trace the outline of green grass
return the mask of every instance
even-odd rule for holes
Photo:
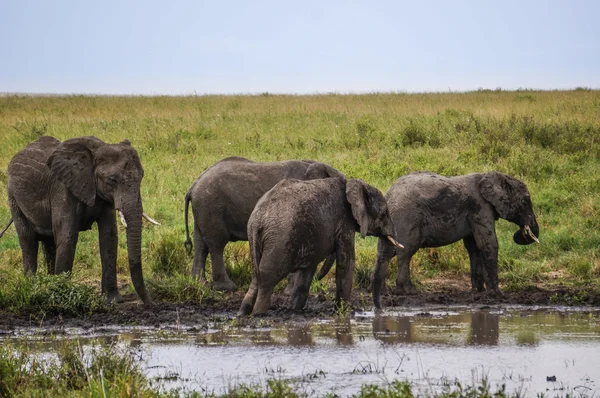
[[[13,154],[43,134],[62,139],[90,134],[112,143],[127,138],[139,152],[146,174],[141,188],[145,211],[163,224],[159,228],[145,224],[143,235],[143,256],[145,277],[169,286],[183,286],[177,275],[188,275],[192,261],[184,250],[183,199],[188,187],[204,169],[226,156],[239,155],[259,161],[312,158],[329,163],[351,177],[361,178],[385,192],[397,177],[414,170],[428,170],[446,175],[495,170],[512,175],[527,183],[539,221],[541,245],[521,247],[511,242],[515,226],[503,220],[497,223],[500,251],[500,287],[515,289],[534,283],[600,287],[600,261],[598,257],[600,230],[600,91],[593,90],[551,91],[482,91],[463,93],[287,96],[283,95],[255,96],[124,97],[96,96],[0,96],[0,225],[11,218],[6,200],[7,166]],[[468,276],[468,259],[461,242],[432,252],[422,251],[413,260],[414,277],[421,281],[441,275]],[[97,230],[80,233],[72,279],[99,288],[100,270]],[[243,290],[252,277],[247,245],[240,243],[227,248],[225,261],[233,279]],[[0,241],[0,275],[22,273],[21,256],[14,227]],[[365,287],[368,270],[374,265],[377,244],[375,238],[357,239],[357,286]],[[124,234],[121,226],[118,264],[120,283],[130,283]],[[199,288],[187,286],[183,291],[194,291],[193,297],[204,297]],[[172,300],[189,297],[188,292],[171,295]],[[390,264],[391,279],[395,276],[395,263]],[[333,273],[324,280],[332,285]]]
[[[95,286],[87,284],[80,284],[72,283],[68,274],[56,275],[39,274],[36,278],[27,277],[11,272],[0,277],[1,286],[0,293],[0,307],[15,312],[21,312],[43,317],[48,315],[85,316],[97,311],[106,310],[110,308]]]

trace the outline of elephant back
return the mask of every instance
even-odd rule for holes
[[[43,136],[24,148],[15,155],[10,162],[8,168],[8,182],[9,188],[24,183],[41,183],[45,178],[49,178],[50,173],[46,163],[48,158],[54,150],[60,143],[56,138],[48,136]]]

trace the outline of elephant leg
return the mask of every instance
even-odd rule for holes
[[[483,263],[485,285],[487,290],[495,294],[502,295],[499,288],[498,275],[498,256],[497,251],[494,253],[485,253]]]
[[[197,278],[204,281],[206,280],[206,275],[205,270],[207,257],[209,252],[207,245],[203,238],[197,225],[195,223],[194,228],[194,257],[192,269],[192,277]]]
[[[249,288],[243,300],[239,310],[238,315],[250,315],[253,309],[254,305],[256,301],[258,290],[258,285],[256,275],[252,280]]]
[[[292,296],[294,292],[296,287],[301,279],[300,271],[296,271],[296,272],[288,274],[287,281],[287,285],[283,293],[288,296]]]
[[[354,231],[352,231],[351,236],[344,236],[338,239],[336,247],[336,300],[335,298],[336,307],[340,307],[341,301],[349,302],[351,297],[354,270],[355,264]]]
[[[410,273],[410,262],[412,257],[418,249],[405,247],[405,249],[398,250],[397,255],[397,264],[398,268],[396,278],[396,286],[393,291],[394,294],[401,295],[406,295],[417,294],[417,290],[412,283]]]
[[[254,315],[263,315],[267,313],[269,309],[270,305],[270,300],[274,290],[274,286],[268,285],[263,286],[259,286],[256,301],[252,313]]]
[[[118,245],[118,234],[115,211],[112,207],[105,207],[97,221],[99,236],[99,245],[102,269],[101,291],[105,294],[108,302],[123,302],[123,297],[118,293],[116,264]]]
[[[484,290],[484,274],[482,254],[480,250],[477,247],[474,237],[472,235],[463,239],[463,243],[469,254],[470,262],[470,269],[471,277],[472,291],[476,291],[481,292]]]
[[[291,309],[295,311],[301,311],[305,306],[309,296],[310,286],[316,269],[315,267],[309,268],[311,267],[301,269],[295,273],[295,279],[294,290],[291,299]]]
[[[20,246],[21,247],[25,274],[30,274],[35,275],[37,270],[37,259],[39,247],[39,242],[36,234],[29,222],[15,204],[14,201],[9,199],[13,219],[17,233]]]
[[[483,278],[485,282],[486,291],[487,289],[491,294],[502,295],[499,289],[498,282],[498,245],[495,230],[492,223],[492,228],[485,228],[484,226],[474,231],[474,237],[476,245],[480,252],[481,260],[483,271]]]
[[[211,256],[212,268],[213,285],[215,290],[224,291],[233,291],[237,288],[235,284],[229,277],[226,271],[223,258],[223,252],[225,245],[222,246],[210,251]]]
[[[258,290],[255,304],[254,305],[252,313],[254,315],[260,315],[265,314],[269,311],[271,297],[275,287],[289,272],[290,269],[281,265],[286,263],[283,256],[272,253],[273,254],[272,258],[277,260],[271,260],[262,258],[257,272],[257,284]]]
[[[56,252],[56,246],[53,237],[48,237],[42,240],[42,246],[45,259],[47,267],[47,272],[49,276],[55,274]]]
[[[78,220],[75,214],[68,208],[61,208],[57,207],[52,209],[53,227],[53,234],[55,238],[56,246],[56,257],[55,272],[58,274],[72,271],[75,252],[78,239]]]

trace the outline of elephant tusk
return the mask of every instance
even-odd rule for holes
[[[120,217],[120,219],[125,228],[127,228],[127,223],[125,219],[124,214],[119,210],[118,209],[118,213]]]
[[[524,234],[527,236],[531,237],[535,242],[539,244],[540,242],[538,238],[533,234],[529,225],[525,225],[524,230]]]
[[[396,241],[392,236],[388,235],[387,238],[392,244],[400,248],[404,248],[404,246]]]
[[[155,225],[159,225],[160,226],[161,224],[147,215],[146,213],[143,213],[143,218],[147,220],[149,222]]]

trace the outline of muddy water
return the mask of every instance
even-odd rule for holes
[[[370,383],[383,385],[395,379],[410,381],[419,392],[430,393],[456,387],[456,383],[473,384],[486,377],[493,390],[504,384],[507,391],[532,396],[542,391],[551,396],[572,393],[584,396],[598,396],[600,392],[600,309],[573,309],[512,307],[477,309],[456,307],[432,308],[388,309],[382,316],[370,312],[360,313],[347,320],[296,322],[274,322],[267,319],[246,327],[236,320],[209,325],[171,326],[167,332],[158,332],[154,329],[139,329],[65,330],[66,338],[84,335],[89,341],[116,342],[141,347],[148,376],[159,379],[165,388],[180,387],[191,390],[225,393],[231,387],[241,384],[257,384],[264,387],[270,378],[292,380],[301,392],[318,395],[333,393],[343,396],[359,392],[361,384]],[[21,330],[20,339],[27,335],[35,339],[36,330]]]

